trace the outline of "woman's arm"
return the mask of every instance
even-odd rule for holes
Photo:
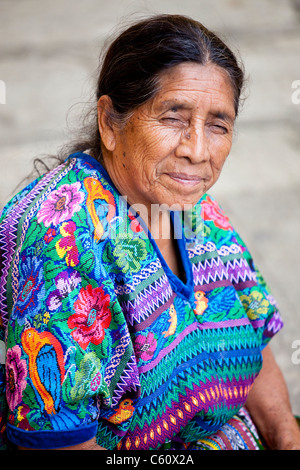
[[[293,416],[286,385],[282,374],[276,362],[269,345],[263,351],[263,367],[252,388],[249,394],[246,405],[258,429],[269,448],[275,450],[300,450],[300,431],[296,421]]]

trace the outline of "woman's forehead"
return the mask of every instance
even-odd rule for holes
[[[149,104],[155,112],[163,112],[168,109],[185,110],[191,110],[200,102],[207,99],[216,104],[220,104],[222,108],[226,108],[223,112],[229,115],[233,119],[235,118],[234,101],[234,94],[230,79],[226,71],[217,65],[212,64],[202,65],[194,63],[183,63],[172,68],[161,75],[158,91]]]

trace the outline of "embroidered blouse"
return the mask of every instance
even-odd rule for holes
[[[207,194],[190,211],[170,213],[185,277],[182,281],[171,272],[146,226],[115,188],[104,168],[90,156],[81,153],[71,155],[65,162],[21,191],[3,210],[0,225],[0,267],[1,345],[6,344],[6,370],[0,365],[0,429],[4,448],[5,434],[16,445],[37,448],[52,448],[74,445],[96,437],[98,444],[108,449],[158,449],[170,441],[191,442],[214,433],[244,405],[250,388],[262,365],[261,351],[283,324],[275,302],[245,245],[216,201]]]

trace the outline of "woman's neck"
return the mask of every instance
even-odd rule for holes
[[[161,210],[158,211],[152,210],[152,217],[148,218],[148,227],[151,233],[152,237],[155,241],[164,259],[171,270],[178,278],[183,279],[184,275],[180,256],[177,243],[174,237],[174,233],[173,226],[170,215],[170,212]]]

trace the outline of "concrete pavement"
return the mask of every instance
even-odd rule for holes
[[[0,206],[6,202],[20,180],[30,172],[33,157],[41,153],[55,153],[58,146],[68,139],[66,120],[67,112],[74,104],[88,100],[99,51],[105,38],[125,16],[129,17],[155,13],[181,13],[194,17],[225,37],[227,41],[243,58],[249,79],[247,92],[248,96],[238,122],[233,149],[220,180],[212,191],[227,212],[245,240],[279,303],[286,327],[273,341],[273,349],[287,381],[294,411],[300,415],[300,356],[295,345],[300,349],[300,252],[299,248],[300,228],[300,104],[297,99],[297,88],[292,88],[300,78],[300,0],[176,0],[87,0],[83,2],[72,0],[0,0],[0,79],[6,85],[5,100],[0,96],[0,157],[1,165]]]

